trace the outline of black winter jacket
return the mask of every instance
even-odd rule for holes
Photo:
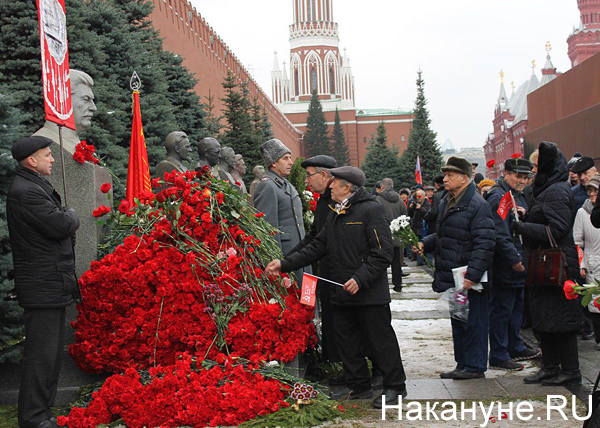
[[[383,190],[376,196],[376,200],[384,207],[388,221],[390,222],[394,220],[402,215],[407,215],[407,210],[406,206],[399,196],[395,191],[391,190]],[[393,243],[394,247],[401,247],[401,241],[398,237],[393,237]]]
[[[291,254],[300,250],[308,245],[316,237],[326,224],[328,216],[334,209],[335,204],[331,198],[331,189],[327,188],[324,194],[318,199],[314,215],[314,220],[309,231],[300,243],[293,248],[288,254]],[[313,268],[317,266],[316,274],[322,277],[329,279],[330,271],[328,257],[326,256],[313,265]],[[321,284],[324,281],[320,281]]]
[[[495,229],[491,209],[482,196],[477,193],[475,185],[470,183],[465,193],[454,207],[447,209],[448,196],[441,201],[436,234],[430,235],[423,239],[425,246],[425,253],[435,252],[435,270],[433,286],[433,290],[437,292],[443,292],[455,286],[451,269],[468,266],[465,278],[476,283],[480,282],[484,273],[490,269],[494,251],[495,241]],[[483,284],[486,289],[490,286],[489,282]],[[488,271],[488,281],[491,279]]]
[[[527,207],[524,199],[501,178],[488,192],[485,198],[491,208],[494,220],[496,233],[496,243],[492,268],[492,280],[494,288],[524,288],[526,280],[526,272],[518,272],[512,269],[512,265],[523,261],[523,249],[519,235],[514,236],[513,223],[515,219],[514,211],[511,209],[504,221],[498,212],[498,209],[501,201],[507,192],[512,191],[514,197],[517,205],[527,209]]]
[[[580,281],[578,257],[573,237],[573,220],[572,213],[574,201],[571,187],[567,181],[569,177],[566,160],[555,144],[542,142],[539,147],[538,171],[533,184],[534,198],[527,217],[527,221],[522,227],[522,234],[525,245],[525,262],[528,269],[533,267],[528,265],[528,256],[531,250],[551,247],[545,226],[549,226],[557,245],[566,252],[569,268],[568,273],[572,280]],[[531,286],[529,296],[531,320],[533,329],[540,332],[573,332],[579,330],[582,320],[582,308],[579,299],[567,300],[561,287],[537,287]]]
[[[429,212],[425,215],[425,219],[428,224],[428,231],[430,235],[436,233],[437,222],[439,215],[439,210],[442,199],[446,196],[448,192],[443,188],[442,188],[433,195],[433,198],[431,204],[431,208]]]
[[[299,251],[288,255],[281,262],[283,272],[289,272],[311,264],[325,256],[329,256],[331,270],[329,279],[342,284],[353,278],[358,284],[360,288],[356,294],[352,295],[339,286],[333,286],[331,300],[334,305],[346,306],[361,305],[382,305],[390,303],[390,297],[387,270],[391,263],[393,255],[392,237],[385,212],[373,196],[368,194],[364,189],[360,189],[351,198],[347,207],[338,214],[334,211],[328,216],[326,225],[315,239]]]
[[[415,198],[414,198],[409,201],[408,208],[408,214],[411,218],[410,224],[413,231],[418,237],[422,237],[423,223],[425,217],[429,212],[431,208],[431,202],[425,197],[420,201]],[[421,205],[419,209],[416,208],[417,205]]]
[[[65,307],[73,303],[78,294],[73,248],[73,235],[79,227],[79,219],[73,210],[63,210],[59,196],[50,183],[34,172],[24,168],[19,168],[8,192],[7,205],[7,216],[14,263],[15,288],[19,304],[25,308],[56,308]]]

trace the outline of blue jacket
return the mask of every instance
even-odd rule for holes
[[[571,188],[573,195],[574,202],[573,213],[573,220],[577,212],[583,205],[589,196],[585,188],[579,184],[574,186]]]
[[[433,285],[433,291],[442,292],[455,286],[452,273],[452,269],[467,265],[468,267],[465,278],[476,283],[480,282],[484,273],[490,269],[494,251],[496,233],[492,213],[490,207],[483,198],[476,191],[475,185],[471,183],[462,197],[454,207],[447,209],[449,195],[443,198],[440,205],[436,234],[430,235],[423,239],[426,253],[434,252],[436,266]],[[483,283],[484,287],[488,287],[490,283]],[[487,278],[491,280],[490,274]]]
[[[527,209],[527,206],[524,198],[510,187],[506,181],[501,179],[487,192],[486,199],[491,208],[494,220],[496,233],[496,243],[493,261],[493,284],[495,288],[524,288],[526,281],[527,272],[518,272],[513,270],[511,266],[515,264],[523,261],[522,243],[520,237],[514,234],[513,227],[513,223],[516,218],[512,209],[504,221],[497,211],[501,201],[507,192],[512,191],[517,205]]]

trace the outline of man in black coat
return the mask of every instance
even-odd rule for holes
[[[523,263],[522,241],[513,232],[513,222],[517,220],[512,207],[512,200],[519,208],[528,209],[525,200],[516,189],[525,187],[532,165],[527,159],[510,159],[505,161],[504,176],[487,192],[486,199],[493,213],[496,232],[496,245],[493,261],[493,286],[490,301],[490,322],[489,326],[490,352],[489,362],[491,368],[512,371],[522,370],[524,365],[516,362],[536,358],[541,352],[527,347],[520,337],[520,329],[522,324],[524,311],[524,290],[526,279],[526,272]]]
[[[334,307],[334,326],[336,333],[336,342],[343,362],[345,379],[350,388],[335,394],[335,398],[363,399],[371,397],[373,392],[363,349],[373,348],[380,369],[383,373],[383,393],[372,402],[376,408],[382,408],[382,397],[385,396],[386,404],[397,404],[400,396],[406,395],[406,378],[395,333],[391,325],[390,296],[387,273],[393,254],[392,238],[385,212],[379,203],[362,188],[367,179],[359,168],[346,166],[330,170],[335,178],[330,186],[332,199],[337,203],[335,212],[329,215],[325,226],[316,238],[306,247],[282,260],[273,260],[266,268],[267,273],[289,272],[315,262],[326,255],[330,255],[331,280],[341,285],[335,285],[332,300]]]
[[[7,217],[14,264],[15,289],[19,303],[24,309],[24,317],[26,337],[24,353],[21,369],[21,381],[18,405],[19,428],[49,428],[58,426],[51,409],[56,396],[64,343],[65,308],[79,298],[74,260],[73,237],[79,226],[79,220],[74,210],[62,208],[60,196],[43,176],[50,176],[54,160],[49,147],[53,140],[40,136],[33,136],[16,141],[12,147],[12,155],[19,162],[20,166],[8,192],[7,205]]]
[[[572,165],[571,171],[577,175],[580,183],[572,187],[572,189],[574,200],[574,205],[573,220],[575,217],[577,212],[589,197],[586,190],[586,186],[597,173],[597,169],[592,158],[588,157],[581,157]]]
[[[382,190],[375,199],[384,207],[389,223],[402,215],[407,215],[407,209],[403,201],[401,201],[399,194],[393,190],[393,180],[390,178],[384,178],[382,181]],[[402,267],[403,260],[402,253],[402,242],[398,237],[393,238],[394,254],[391,265],[392,275],[392,282],[394,291],[398,292],[402,292],[402,280],[403,276]]]
[[[473,169],[471,163],[461,158],[451,157],[442,169],[445,175],[444,185],[449,194],[441,201],[436,234],[427,236],[420,244],[420,252],[434,252],[436,269],[434,275],[433,290],[441,293],[455,286],[452,269],[467,266],[464,287],[468,289],[469,315],[467,322],[451,319],[456,365],[454,370],[441,374],[441,378],[458,379],[469,379],[485,377],[484,373],[487,369],[488,339],[488,283],[483,283],[484,288],[483,292],[470,289],[481,281],[484,275],[490,268],[495,246],[495,227],[490,207],[476,190],[471,178]]]
[[[436,232],[437,221],[439,214],[439,207],[442,199],[449,193],[445,190],[443,182],[444,177],[445,176],[441,175],[434,178],[434,185],[436,189],[432,199],[430,211],[425,215],[425,219],[428,224],[429,234],[435,234]]]
[[[336,160],[330,156],[318,155],[305,160],[301,165],[306,171],[306,182],[313,190],[321,195],[317,201],[314,219],[309,232],[300,243],[289,252],[289,255],[301,250],[313,241],[325,225],[328,216],[334,209],[335,204],[331,197],[331,190],[329,186],[334,179],[329,170],[337,166]],[[329,282],[318,280],[317,289],[322,316],[322,348],[324,361],[333,362],[341,361],[335,342],[335,336],[333,326],[333,308],[331,302],[331,290],[332,286]],[[313,265],[317,270],[316,274],[329,280],[330,276],[329,258],[326,256]]]

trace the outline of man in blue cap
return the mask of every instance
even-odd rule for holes
[[[58,380],[62,362],[65,328],[65,308],[80,298],[75,273],[74,250],[74,235],[79,226],[79,220],[75,212],[62,206],[60,197],[44,176],[50,176],[54,160],[49,147],[53,141],[43,136],[33,136],[16,141],[12,147],[12,154],[20,166],[10,187],[7,200],[7,217],[14,264],[15,289],[19,303],[24,309],[24,320],[26,336],[24,353],[21,369],[21,381],[18,405],[19,428],[52,428],[58,426],[51,410],[57,393]]]

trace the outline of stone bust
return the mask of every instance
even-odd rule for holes
[[[219,168],[219,175],[222,180],[228,182],[233,185],[235,185],[235,180],[230,172],[234,169],[234,163],[235,153],[233,149],[229,147],[222,147],[220,151]]]
[[[187,167],[183,163],[183,161],[191,161],[190,155],[192,151],[192,147],[187,135],[181,131],[174,131],[167,136],[164,142],[164,146],[167,152],[167,157],[156,166],[156,176],[162,178],[165,173],[169,173],[173,171],[177,171],[182,173],[188,171]]]
[[[232,176],[236,182],[240,183],[240,186],[242,193],[247,194],[248,192],[245,184],[243,180],[243,175],[245,175],[247,171],[247,167],[246,166],[242,154],[235,154],[234,159],[234,167],[230,172]]]
[[[201,140],[198,145],[199,161],[196,166],[196,171],[200,170],[206,165],[210,166],[213,175],[217,176],[215,168],[219,163],[219,161],[221,146],[219,142],[215,139],[211,137],[208,137]]]
[[[94,95],[92,89],[94,82],[92,78],[86,73],[75,69],[70,69],[71,93],[74,119],[77,131],[64,127],[62,131],[64,149],[71,154],[75,153],[75,146],[80,142],[79,137],[79,133],[90,127],[94,113],[97,109],[94,102]],[[59,143],[58,125],[53,122],[46,121],[43,127],[33,135],[41,135],[52,139],[54,142]]]
[[[254,167],[252,171],[254,178],[251,184],[250,189],[250,195],[253,196],[256,187],[264,177],[265,173],[265,169],[263,165],[258,165]]]

